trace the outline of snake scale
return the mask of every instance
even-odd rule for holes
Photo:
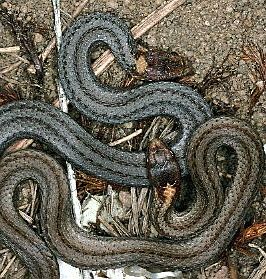
[[[173,217],[175,221],[185,227],[187,223],[192,224],[192,231],[174,234],[172,239],[127,238],[102,237],[93,235],[79,228],[74,221],[68,183],[63,169],[54,159],[41,152],[30,150],[21,151],[5,156],[0,162],[0,201],[2,209],[0,213],[1,228],[0,239],[17,254],[28,268],[32,278],[58,278],[59,274],[54,254],[65,261],[77,267],[95,269],[138,264],[144,267],[157,265],[166,268],[174,268],[187,269],[201,266],[216,260],[229,243],[242,221],[245,211],[257,190],[263,169],[264,155],[260,139],[248,124],[239,120],[225,117],[210,120],[211,112],[207,105],[197,93],[189,88],[177,84],[160,82],[126,90],[120,90],[103,86],[97,80],[92,71],[89,57],[94,47],[103,42],[109,46],[124,69],[129,70],[134,66],[134,42],[125,24],[110,14],[95,13],[78,19],[64,34],[59,59],[59,73],[66,94],[75,107],[91,119],[114,124],[159,115],[173,116],[183,129],[179,139],[171,148],[178,160],[183,175],[190,170],[197,193],[192,209],[193,215],[189,212]],[[76,167],[107,180],[128,186],[148,186],[149,182],[144,153],[127,153],[104,145],[91,136],[69,117],[62,112],[44,103],[29,101],[19,101],[0,108],[0,125],[1,129],[0,146],[1,153],[14,140],[24,137],[30,137],[44,142]],[[40,217],[42,232],[40,238],[26,225],[13,206],[17,185],[27,179],[33,179],[39,185],[41,196]],[[237,167],[233,183],[226,193],[222,193],[216,163],[216,154],[221,145],[231,146],[237,154]],[[174,228],[157,213],[159,223],[164,223],[168,226],[166,230],[168,235],[179,230],[178,225]],[[193,222],[187,217],[191,214]],[[200,218],[204,213],[206,217]]]

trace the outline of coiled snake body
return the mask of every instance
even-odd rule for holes
[[[188,153],[193,180],[199,194],[204,201],[204,206],[196,208],[196,215],[202,215],[207,214],[208,221],[203,224],[195,234],[185,234],[177,239],[124,238],[104,237],[94,236],[76,226],[73,216],[67,180],[63,170],[54,159],[43,153],[31,150],[20,151],[7,156],[0,162],[0,176],[1,180],[0,201],[2,208],[0,216],[1,225],[0,238],[19,255],[29,269],[33,278],[56,278],[57,274],[56,263],[53,257],[40,238],[32,232],[23,221],[13,206],[13,195],[18,184],[22,181],[29,178],[35,180],[40,187],[42,200],[40,213],[43,235],[48,245],[54,253],[65,261],[77,267],[95,269],[137,264],[145,267],[155,265],[167,268],[174,268],[187,269],[201,266],[216,260],[229,243],[243,219],[245,211],[256,193],[263,169],[264,155],[261,143],[256,133],[244,122],[229,118],[219,118],[210,120],[201,126],[196,132],[189,146]],[[224,198],[221,194],[218,172],[215,166],[215,154],[221,145],[229,145],[235,150],[238,160],[234,181]],[[180,221],[186,222],[181,215]]]
[[[185,232],[176,239],[120,238],[94,236],[79,228],[74,222],[69,196],[69,190],[64,171],[56,161],[43,153],[35,151],[22,151],[6,156],[0,163],[0,201],[2,209],[0,215],[1,226],[0,239],[17,253],[30,271],[32,278],[58,278],[57,264],[53,255],[42,240],[25,224],[15,209],[13,203],[15,189],[20,182],[26,179],[32,179],[37,182],[41,191],[41,219],[42,235],[50,249],[59,257],[77,267],[95,269],[137,264],[144,266],[158,265],[167,268],[178,268],[183,269],[199,267],[216,259],[229,243],[242,220],[245,211],[256,191],[260,180],[264,161],[262,145],[257,135],[247,124],[236,119],[224,118],[209,120],[211,112],[204,100],[194,91],[187,87],[172,83],[155,83],[124,91],[107,88],[99,84],[92,72],[88,58],[93,47],[102,41],[108,44],[124,68],[128,69],[134,64],[133,41],[124,23],[110,15],[97,13],[89,16],[82,17],[72,25],[64,35],[59,60],[60,77],[64,88],[70,100],[78,109],[89,117],[107,123],[119,123],[157,115],[171,115],[182,125],[182,134],[179,141],[172,146],[183,173],[187,172],[186,154],[188,154],[188,163],[198,194],[193,211],[197,215],[194,219],[192,232]],[[128,186],[149,186],[145,163],[145,154],[123,152],[105,145],[93,138],[64,113],[41,102],[20,101],[10,104],[0,109],[0,152],[11,142],[20,137],[31,137],[43,141],[76,167],[107,180]],[[220,145],[228,145],[234,149],[237,155],[238,162],[233,184],[221,200],[220,184],[216,166],[215,155]],[[174,220],[184,226],[189,212]],[[195,133],[187,150],[187,146],[193,131],[201,125]],[[201,219],[203,209],[206,214],[206,218]]]
[[[128,90],[119,90],[104,86],[99,83],[91,69],[90,56],[94,46],[101,44],[107,44],[110,48],[124,69],[128,70],[134,67],[134,41],[124,22],[109,14],[97,13],[82,17],[78,20],[65,32],[59,56],[59,72],[62,85],[70,101],[80,111],[90,118],[102,122],[115,124],[160,115],[167,115],[173,117],[181,126],[181,135],[177,142],[173,144],[172,148],[178,159],[183,173],[187,172],[185,160],[186,146],[191,135],[198,125],[210,118],[212,114],[208,105],[198,93],[190,88],[174,83],[164,82],[152,83]],[[44,142],[74,166],[86,172],[103,179],[127,186],[149,186],[149,181],[147,176],[144,152],[124,152],[101,143],[89,134],[68,116],[59,110],[41,102],[21,101],[12,103],[0,109],[0,125],[1,129],[0,146],[0,152],[3,152],[7,145],[19,138],[33,138]]]

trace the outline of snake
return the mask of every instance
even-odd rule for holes
[[[183,173],[187,172],[185,156],[186,147],[193,130],[212,116],[211,108],[199,93],[189,87],[172,82],[160,82],[148,83],[131,89],[127,88],[120,89],[104,85],[96,78],[91,65],[91,54],[96,47],[102,45],[108,46],[124,70],[131,71],[136,67],[135,57],[136,51],[135,42],[125,22],[110,13],[95,13],[82,16],[73,23],[63,34],[58,60],[58,68],[60,80],[65,93],[76,109],[90,119],[109,124],[115,124],[144,119],[159,115],[172,117],[180,127],[180,135],[171,147],[179,161]],[[146,155],[144,151],[138,152],[127,152],[103,143],[84,130],[76,121],[58,109],[39,101],[22,100],[14,102],[0,108],[0,125],[1,129],[0,146],[0,153],[4,152],[5,148],[14,141],[21,138],[31,138],[47,144],[49,148],[58,154],[76,168],[89,174],[119,185],[141,187],[150,185],[146,170]]]
[[[215,216],[213,211],[218,209],[218,203],[213,199],[216,198],[219,202],[220,206],[224,200],[223,189],[219,180],[215,180],[218,182],[210,190],[210,186],[206,185],[207,192],[200,188],[196,188],[195,191],[196,196],[192,206],[188,207],[187,210],[175,210],[175,202],[184,203],[182,200],[182,191],[186,190],[185,187],[190,188],[190,203],[193,198],[191,195],[194,185],[186,181],[183,186],[180,168],[174,154],[162,140],[155,138],[149,143],[147,157],[147,167],[149,178],[153,187],[153,196],[150,216],[157,231],[162,235],[177,239],[184,237],[188,237],[195,233],[210,221],[210,217]],[[214,161],[211,162],[213,165]],[[222,142],[220,144],[222,147]]]
[[[246,131],[247,126],[239,120],[226,117],[222,117],[208,121],[201,126],[199,130],[192,138],[188,148],[187,160],[190,171],[192,177],[193,185],[186,184],[185,187],[194,188],[195,194],[193,203],[186,210],[180,211],[176,211],[174,207],[174,203],[176,199],[180,199],[182,189],[180,168],[174,154],[161,140],[155,139],[150,143],[147,160],[149,175],[151,182],[154,187],[151,214],[154,226],[161,235],[170,237],[177,240],[188,239],[205,231],[205,227],[213,222],[217,222],[217,214],[221,214],[225,209],[229,210],[230,199],[235,200],[241,197],[241,191],[249,191],[249,197],[252,198],[252,194],[256,193],[255,182],[251,188],[247,187],[251,178],[255,180],[260,179],[261,173],[258,169],[263,169],[264,160],[263,157],[262,144],[258,145],[260,149],[258,154],[261,160],[257,161],[260,165],[250,166],[253,155],[249,145],[250,135],[247,136]],[[232,184],[224,189],[217,167],[217,154],[222,147],[231,148],[236,154],[238,162],[234,177]],[[241,210],[242,206],[238,205],[234,210]],[[253,176],[252,169],[257,169]],[[230,214],[234,215],[231,208]]]
[[[0,240],[13,250],[21,259],[28,268],[32,278],[58,278],[58,268],[53,254],[73,266],[88,269],[102,269],[134,265],[145,267],[157,266],[163,269],[174,269],[187,270],[202,267],[215,261],[228,246],[244,218],[245,213],[257,192],[263,173],[265,159],[262,143],[258,135],[249,124],[239,119],[228,117],[220,117],[211,119],[200,125],[193,135],[187,150],[187,160],[193,183],[197,191],[198,195],[202,195],[202,205],[196,208],[192,206],[191,210],[198,216],[208,215],[207,221],[193,233],[185,234],[176,238],[166,237],[151,238],[145,237],[117,237],[99,236],[82,229],[76,225],[73,215],[68,182],[64,169],[56,160],[49,155],[37,150],[23,150],[6,155],[0,162],[0,201],[1,205],[0,218],[1,223],[0,234]],[[41,237],[37,235],[28,227],[14,207],[17,185],[30,178],[37,183],[41,194],[40,214],[41,232]],[[224,193],[216,188],[221,188],[216,155],[221,146],[227,146],[233,149],[237,156],[236,169],[232,183]],[[165,162],[167,175],[162,172],[169,185],[174,185],[179,176],[176,172],[178,168],[172,167],[172,163]],[[157,223],[167,226],[166,232],[171,236],[171,219],[162,219],[159,213]],[[157,175],[160,171],[158,166],[156,171],[149,170],[150,181],[157,189]],[[149,158],[148,167],[154,169],[158,162],[157,158],[154,163]],[[186,220],[183,215],[178,218]],[[171,161],[171,156],[165,157]],[[194,223],[201,219],[197,217]],[[193,202],[198,205],[197,199]],[[48,249],[46,245],[51,249],[52,253]],[[172,170],[176,173],[171,175]],[[188,215],[189,211],[183,214]]]

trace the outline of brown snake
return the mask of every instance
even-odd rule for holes
[[[155,188],[154,195],[154,204],[151,209],[151,214],[153,222],[159,233],[165,236],[169,236],[178,240],[187,239],[204,232],[210,223],[217,222],[217,216],[223,212],[223,210],[232,208],[230,198],[240,198],[239,193],[253,189],[251,183],[256,184],[251,178],[259,179],[262,159],[258,165],[254,165],[257,175],[253,174],[253,167],[250,165],[257,155],[256,150],[252,151],[246,132],[246,126],[238,120],[224,117],[211,120],[201,126],[192,139],[188,149],[187,162],[193,179],[194,185],[186,185],[186,187],[194,188],[195,194],[194,203],[187,209],[180,212],[175,211],[173,207],[173,200],[180,195],[181,189],[181,185],[180,169],[172,151],[165,146],[160,140],[154,140],[149,147],[148,166],[150,180]],[[217,169],[217,151],[223,146],[231,147],[236,152],[238,164],[234,179],[231,186],[224,189],[221,182]],[[234,210],[239,210],[237,206]],[[250,173],[250,178],[247,169]]]
[[[32,179],[38,183],[41,194],[40,216],[42,232],[41,236],[45,239],[46,243],[56,256],[77,267],[89,269],[103,269],[138,264],[144,267],[151,266],[159,266],[165,268],[179,268],[183,270],[203,266],[218,259],[219,255],[225,250],[243,220],[245,212],[256,192],[262,175],[264,164],[264,154],[262,144],[256,132],[247,123],[232,118],[223,117],[210,120],[200,126],[194,134],[190,143],[187,156],[189,167],[197,194],[197,198],[190,212],[186,212],[172,219],[183,227],[183,234],[179,232],[179,227],[176,228],[178,238],[130,238],[102,237],[93,235],[79,228],[74,221],[67,180],[63,169],[55,160],[43,153],[31,150],[26,150],[8,155],[0,161],[0,201],[1,205],[0,220],[1,225],[0,234],[0,239],[17,254],[28,268],[32,278],[58,278],[58,268],[53,254],[46,247],[45,242],[32,231],[21,218],[14,207],[15,191],[18,184],[23,180]],[[234,149],[237,157],[237,167],[232,185],[222,194],[219,176],[216,165],[216,151],[223,145],[229,146]],[[185,225],[192,226],[192,230]],[[174,231],[171,227],[170,234]]]

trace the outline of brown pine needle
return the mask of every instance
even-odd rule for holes
[[[126,141],[130,140],[135,137],[142,133],[142,129],[138,129],[138,130],[134,132],[129,135],[115,141],[109,143],[109,146],[113,147],[114,146],[118,145]]]

